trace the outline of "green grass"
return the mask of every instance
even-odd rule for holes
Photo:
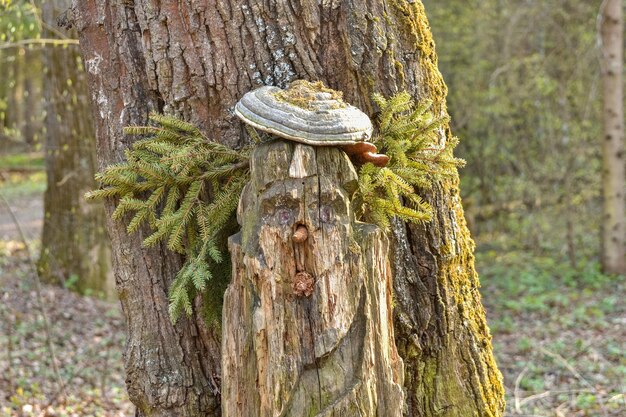
[[[539,257],[519,252],[499,253],[495,251],[477,252],[477,263],[483,287],[489,287],[492,294],[497,297],[500,301],[494,304],[495,309],[514,312],[519,311],[549,313],[569,305],[569,303],[581,297],[606,288],[612,285],[624,284],[624,277],[613,277],[602,274],[598,262],[588,262],[575,269],[564,263],[559,262],[550,257]],[[609,301],[605,300],[598,308],[606,308]]]
[[[17,169],[23,169],[32,170],[39,169],[43,170],[45,167],[44,155],[40,153],[18,153],[2,156],[0,156],[0,170]]]
[[[0,180],[0,192],[7,200],[11,201],[12,199],[30,196],[43,193],[46,188],[46,174],[42,171],[24,174],[20,173],[4,174],[4,180]]]
[[[481,277],[483,299],[494,340],[494,349],[500,369],[504,376],[507,395],[507,412],[511,415],[614,417],[626,415],[626,356],[623,349],[626,332],[624,321],[626,310],[623,300],[626,293],[626,278],[603,275],[597,262],[588,262],[575,269],[548,256],[534,256],[524,252],[477,251],[477,267]]]
[[[9,201],[16,198],[21,198],[43,193],[46,188],[46,184],[45,165],[43,155],[39,153],[19,153],[2,156],[0,158],[0,192]]]

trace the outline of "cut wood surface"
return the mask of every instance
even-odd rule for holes
[[[403,366],[394,344],[391,305],[391,279],[387,239],[377,227],[354,221],[349,198],[356,184],[356,173],[346,154],[337,148],[309,146],[278,141],[259,146],[252,157],[252,180],[244,189],[238,212],[242,231],[230,239],[230,247],[233,263],[233,280],[225,295],[222,340],[222,411],[224,417],[247,416],[401,416],[403,401]],[[304,241],[302,226],[307,228]]]

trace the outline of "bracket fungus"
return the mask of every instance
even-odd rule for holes
[[[371,137],[373,128],[370,118],[359,109],[343,101],[341,93],[324,86],[322,82],[311,82],[303,80],[293,81],[285,90],[272,86],[264,86],[245,94],[235,107],[235,113],[242,121],[255,128],[282,138],[314,146],[339,146],[359,163],[370,162],[377,166],[386,166],[390,157],[378,153],[375,145],[366,141]]]

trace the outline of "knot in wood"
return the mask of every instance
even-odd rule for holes
[[[295,295],[299,297],[310,297],[313,293],[315,281],[312,275],[306,272],[298,272],[295,276],[293,282],[293,290]]]
[[[308,237],[308,230],[306,226],[302,225],[298,225],[298,226],[292,237],[293,241],[296,243],[303,243]]]

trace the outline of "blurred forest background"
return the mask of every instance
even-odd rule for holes
[[[468,221],[477,244],[476,259],[499,366],[505,377],[508,415],[529,416],[626,416],[626,314],[624,277],[601,273],[603,107],[600,53],[598,42],[600,0],[424,0],[436,42],[441,68],[449,89],[448,104],[454,133],[462,139],[455,153],[468,161],[461,173],[463,199]],[[102,207],[84,202],[83,193],[95,187],[95,147],[83,67],[73,33],[57,26],[69,4],[68,0],[40,1],[0,0],[0,298],[0,415],[132,415],[124,390],[122,365],[123,325],[114,294]]]

